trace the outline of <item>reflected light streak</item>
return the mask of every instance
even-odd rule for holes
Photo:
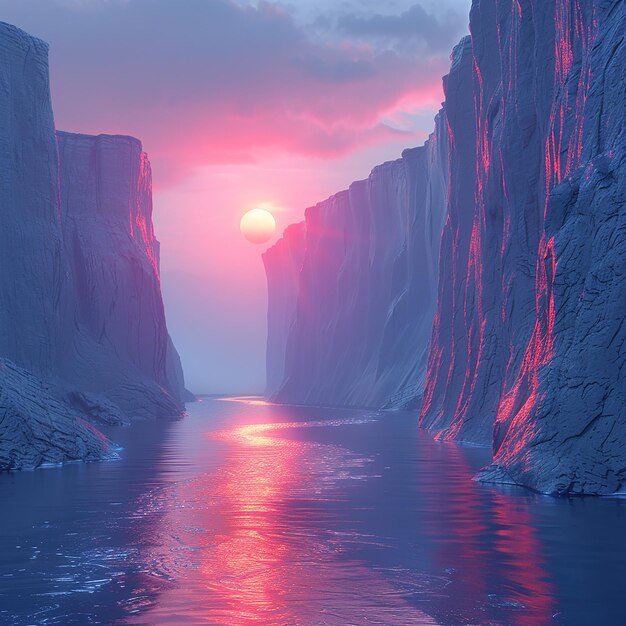
[[[341,426],[364,423],[373,420],[361,418],[316,421],[245,424],[205,435],[224,444],[225,461],[213,472],[176,486],[163,496],[166,511],[155,530],[157,554],[151,556],[159,570],[170,572],[176,584],[162,592],[157,605],[141,616],[139,623],[164,624],[247,624],[318,623],[331,624],[362,623],[366,618],[377,623],[434,624],[433,620],[408,603],[400,590],[365,563],[341,556],[345,549],[341,533],[334,532],[338,514],[324,509],[321,502],[342,502],[342,481],[361,477],[369,460],[336,445],[315,443],[295,437],[291,440],[280,435],[286,431],[316,427]],[[224,400],[242,403],[242,421],[249,419],[246,406],[265,404],[254,397]]]

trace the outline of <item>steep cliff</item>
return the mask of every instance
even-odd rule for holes
[[[48,47],[45,43],[8,24],[0,23],[0,209],[2,224],[0,231],[0,355],[38,374],[50,371],[56,361],[60,344],[60,313],[56,307],[62,296],[64,272],[62,236],[58,200],[58,161],[48,77]]]
[[[179,359],[168,335],[159,281],[158,244],[154,236],[152,218],[151,168],[140,142],[134,138],[121,136],[91,136],[58,132],[60,166],[61,218],[65,254],[69,267],[70,297],[67,301],[63,316],[68,348],[58,365],[63,381],[71,390],[104,395],[130,417],[170,417],[180,414],[185,393]]]
[[[151,180],[149,163],[137,140],[120,137],[91,137],[59,133],[58,145],[50,100],[47,45],[12,26],[0,22],[0,304],[0,470],[74,459],[92,460],[111,457],[111,445],[85,419],[116,423],[135,417],[175,417],[182,413],[185,393],[180,362],[167,331],[159,284],[158,247],[152,228]]]
[[[435,304],[437,260],[447,192],[447,136],[445,112],[438,116],[436,131],[423,147],[404,151],[401,159],[376,167],[367,180],[353,183],[350,188],[307,210],[304,226],[286,232],[284,238],[264,255],[269,287],[268,348],[268,395],[282,402],[312,404],[368,406],[409,406],[420,397],[426,366],[426,353]]]
[[[553,3],[527,1],[498,3],[474,2],[471,15],[471,93],[475,103],[470,120],[463,105],[455,122],[456,101],[446,101],[454,144],[467,143],[468,155],[452,153],[451,169],[463,173],[458,184],[451,184],[449,218],[441,254],[452,261],[441,266],[437,321],[433,333],[428,380],[421,416],[422,425],[440,430],[443,437],[485,443],[493,440],[496,468],[482,474],[483,479],[509,480],[548,492],[611,492],[626,478],[623,316],[626,306],[623,277],[626,266],[624,250],[624,11],[624,2],[560,0]],[[472,170],[467,159],[473,145]]]
[[[565,88],[552,109],[564,128],[571,128],[567,152],[560,149],[560,161],[551,174],[554,186],[549,190],[536,279],[536,308],[533,332],[516,375],[506,381],[498,406],[494,435],[495,466],[482,473],[481,479],[513,482],[551,493],[610,493],[624,488],[626,480],[626,58],[626,4],[622,2],[599,2],[571,7],[572,29],[567,40],[572,52],[560,78]],[[557,12],[557,25],[564,16]]]
[[[265,267],[268,285],[268,337],[266,355],[266,396],[272,396],[280,390],[284,380],[287,343],[295,318],[298,295],[299,278],[303,260],[305,246],[306,224],[302,222],[290,226],[285,230],[281,239],[262,255]]]
[[[63,249],[58,200],[58,171],[57,150],[48,80],[48,48],[45,43],[12,26],[0,22],[0,212],[2,223],[0,230],[0,390],[0,469],[33,467],[45,462],[57,462],[73,459],[93,460],[108,457],[111,453],[109,442],[76,416],[73,410],[58,400],[37,376],[44,376],[52,371],[62,348],[61,315],[58,305],[65,293]]]

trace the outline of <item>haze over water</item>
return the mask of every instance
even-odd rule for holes
[[[12,506],[4,510],[0,538],[0,624],[80,624],[313,624],[616,623],[624,613],[620,600],[626,567],[622,520],[626,500],[605,498],[558,500],[519,489],[492,488],[471,481],[476,470],[489,462],[489,451],[436,442],[417,428],[414,414],[276,406],[252,399],[207,399],[188,406],[190,416],[175,423],[143,423],[110,432],[124,447],[121,461],[0,475],[0,500]]]

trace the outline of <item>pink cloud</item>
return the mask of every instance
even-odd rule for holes
[[[48,0],[6,0],[8,17],[15,13],[19,23],[51,43],[52,86],[58,127],[68,130],[135,134],[142,139],[152,158],[162,163],[163,183],[177,181],[196,166],[214,163],[250,163],[266,155],[284,152],[326,158],[387,141],[397,132],[380,123],[382,118],[410,102],[412,106],[431,106],[441,98],[440,80],[448,61],[437,52],[420,60],[390,49],[378,50],[366,44],[343,40],[324,42],[313,40],[281,7],[263,1],[256,7],[239,5],[230,0],[181,0],[134,0],[101,4],[90,10],[60,6]],[[406,142],[411,145],[413,137],[408,133]]]

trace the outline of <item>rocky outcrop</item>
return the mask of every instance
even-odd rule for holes
[[[404,151],[401,159],[376,167],[367,180],[353,183],[350,188],[307,210],[304,225],[290,228],[278,243],[264,255],[269,287],[268,346],[268,395],[282,402],[304,404],[368,406],[409,406],[420,397],[426,366],[426,352],[435,304],[437,262],[447,189],[447,136],[444,112],[438,117],[437,130],[423,147]]]
[[[5,359],[0,359],[0,470],[31,469],[47,464],[57,464],[75,460],[92,461],[117,458],[117,451],[108,439],[82,418],[70,405],[59,400],[56,393],[35,376]]]
[[[0,304],[0,470],[75,459],[93,460],[110,456],[110,444],[86,420],[116,424],[134,417],[175,417],[181,414],[186,399],[180,362],[167,332],[159,283],[158,244],[153,234],[150,165],[137,140],[125,137],[93,137],[60,133],[57,141],[51,105],[48,78],[47,45],[12,26],[0,22]]]

